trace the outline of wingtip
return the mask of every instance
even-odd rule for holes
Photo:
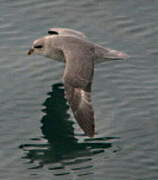
[[[85,133],[88,137],[93,138],[95,135],[95,128],[94,123],[91,128],[89,127],[88,129],[82,128]]]
[[[74,112],[74,116],[78,123],[81,129],[82,129],[86,136],[90,137],[90,138],[94,137],[95,133],[95,129],[94,120],[95,122],[94,118],[93,113],[94,115],[93,111],[90,110],[89,113],[87,108],[86,106],[86,108],[87,111],[85,111],[85,109],[78,109],[78,110],[75,114]]]
[[[95,133],[91,134],[86,134],[88,137],[93,138],[95,135]]]

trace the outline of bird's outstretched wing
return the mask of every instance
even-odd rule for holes
[[[68,48],[64,49],[64,51],[66,62],[64,74],[63,80],[64,78],[65,93],[66,97],[68,100],[74,115],[74,116],[78,123],[85,133],[87,135],[91,137],[93,136],[95,131],[94,118],[94,113],[93,108],[91,102],[91,83],[92,83],[94,67],[93,62],[93,49],[89,47],[86,46],[86,47],[75,45],[72,50],[70,46]]]
[[[69,36],[73,36],[78,38],[85,39],[87,38],[85,34],[79,31],[67,28],[51,28],[48,30],[48,34],[52,35],[56,35]]]

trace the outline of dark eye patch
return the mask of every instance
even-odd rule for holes
[[[59,33],[58,32],[49,30],[48,33],[48,34],[53,35],[58,35]]]
[[[35,45],[34,48],[38,48],[39,49],[43,47],[42,45]]]

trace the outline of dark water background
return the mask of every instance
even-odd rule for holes
[[[158,0],[86,0],[82,1],[64,0],[56,0],[52,1],[46,0],[0,0],[0,180],[32,180],[36,179],[41,180],[84,180],[158,180]],[[111,48],[124,51],[131,56],[128,60],[108,62],[97,66],[95,70],[95,76],[93,86],[93,102],[95,110],[96,120],[96,134],[95,138],[90,139],[84,136],[74,119],[68,105],[65,100],[63,87],[60,83],[63,70],[63,65],[57,62],[38,56],[27,57],[26,52],[31,45],[33,40],[45,35],[49,27],[66,27],[75,29],[86,33],[90,40]]]

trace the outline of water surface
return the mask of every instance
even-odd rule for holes
[[[82,179],[89,180],[121,180],[125,179],[134,180],[158,180],[158,130],[158,63],[157,59],[158,53],[158,38],[157,34],[158,30],[158,2],[155,0],[149,1],[145,0],[135,1],[118,0],[104,1],[97,1],[91,0],[83,1],[61,0],[55,1],[29,0],[25,1],[17,0],[12,1],[8,0],[1,0],[0,5],[0,87],[0,143],[1,147],[0,154],[1,159],[0,166],[0,179],[6,180],[31,179],[78,180]],[[83,32],[88,36],[90,40],[111,48],[124,51],[130,55],[130,59],[123,61],[114,61],[101,64],[95,68],[95,76],[93,86],[93,102],[96,118],[96,136],[92,138],[85,137],[73,117],[72,113],[64,97],[64,90],[61,81],[64,66],[57,62],[42,57],[36,56],[28,57],[26,53],[33,40],[46,34],[49,27],[63,27],[72,28]]]

